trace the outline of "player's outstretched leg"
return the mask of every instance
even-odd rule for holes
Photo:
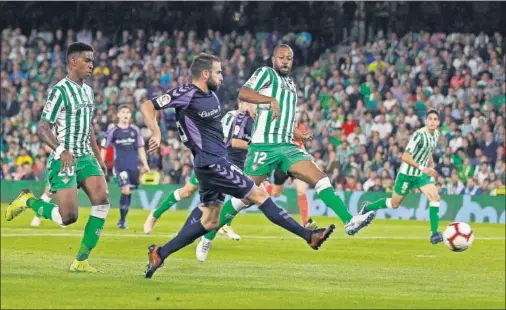
[[[371,211],[364,214],[359,214],[352,216],[349,212],[346,206],[340,197],[336,194],[328,176],[324,173],[310,160],[301,160],[294,163],[288,168],[291,175],[300,180],[313,185],[317,192],[320,199],[331,209],[337,214],[345,226],[344,227],[348,235],[353,235],[357,233],[362,229],[371,223],[375,216],[375,212]]]
[[[57,205],[35,197],[29,189],[23,189],[16,199],[10,204],[6,211],[6,219],[9,221],[18,215],[23,211],[30,208],[36,213],[36,215],[52,221],[64,227],[73,223],[77,220],[77,188],[60,189],[56,194],[56,200],[61,202]]]
[[[107,184],[103,175],[90,175],[82,183],[82,187],[88,196],[92,204],[91,213],[86,224],[82,241],[81,242],[81,246],[75,259],[70,267],[70,271],[85,272],[94,273],[99,271],[89,265],[88,258],[92,249],[96,247],[101,233],[103,229],[106,217],[107,217],[110,207]]]
[[[144,227],[144,233],[149,234],[153,231],[155,224],[162,214],[172,207],[176,202],[189,197],[193,195],[197,191],[198,187],[198,181],[193,172],[189,181],[182,187],[169,194],[168,198],[164,200],[156,210],[151,211],[148,217],[145,222]]]
[[[168,256],[182,248],[190,244],[199,237],[211,230],[217,228],[219,214],[221,207],[221,203],[217,204],[208,203],[203,209],[204,209],[201,220],[185,226],[179,231],[177,235],[163,246],[153,245],[149,246],[148,251],[148,265],[145,274],[145,278],[151,278],[157,269],[161,267]]]

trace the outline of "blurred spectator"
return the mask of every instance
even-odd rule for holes
[[[293,69],[292,75],[298,87],[298,103],[302,113],[302,121],[315,135],[314,141],[306,143],[306,148],[329,175],[336,188],[372,190],[390,190],[400,164],[400,158],[411,135],[424,124],[425,112],[430,108],[441,110],[441,131],[443,135],[434,153],[436,168],[442,177],[450,180],[455,188],[450,190],[447,183],[438,181],[447,192],[457,193],[459,180],[470,193],[494,190],[499,183],[504,184],[504,134],[505,96],[503,40],[499,33],[486,43],[483,35],[458,33],[435,36],[423,31],[399,36],[381,31],[363,45],[354,40],[346,53],[331,47],[319,58],[311,51],[310,56],[318,60]],[[134,111],[133,120],[139,126],[143,137],[150,136],[137,107],[144,100],[160,94],[167,89],[190,81],[189,68],[193,56],[203,51],[217,53],[222,57],[225,83],[217,94],[222,102],[224,111],[236,108],[237,91],[257,67],[269,62],[273,46],[281,42],[293,44],[297,35],[288,33],[267,33],[268,40],[262,41],[260,34],[238,31],[225,33],[208,29],[201,38],[196,31],[120,30],[117,37],[103,29],[93,29],[84,24],[82,29],[38,29],[26,34],[19,28],[2,30],[1,93],[2,133],[2,179],[42,178],[47,156],[36,134],[37,125],[49,86],[65,76],[65,48],[69,42],[79,39],[89,42],[95,47],[95,67],[89,83],[95,90],[96,112],[92,121],[98,138],[117,120],[115,109],[118,104],[130,104]],[[163,141],[161,151],[148,155],[151,169],[161,171],[161,182],[184,183],[191,165],[191,157],[178,137],[174,110],[168,109],[160,113]],[[301,37],[307,39],[312,35],[299,36],[299,47],[314,40],[301,42]],[[295,65],[301,64],[301,57],[296,50]],[[484,189],[469,188],[469,182]]]
[[[479,186],[476,185],[473,178],[469,178],[467,181],[467,185],[465,188],[464,187],[460,193],[462,195],[481,195],[483,191],[482,190]]]

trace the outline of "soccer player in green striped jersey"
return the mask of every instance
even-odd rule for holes
[[[245,173],[259,185],[277,168],[297,179],[315,187],[320,199],[337,214],[345,226],[345,230],[349,235],[353,235],[366,226],[374,219],[375,212],[371,211],[364,214],[351,215],[341,198],[336,194],[327,175],[318,168],[313,159],[304,149],[300,149],[294,142],[294,138],[304,141],[312,139],[312,134],[300,132],[295,125],[295,119],[297,103],[297,91],[295,83],[289,76],[293,63],[294,54],[291,48],[285,44],[281,44],[274,49],[272,60],[272,67],[265,66],[258,69],[242,88],[238,99],[258,105],[254,126],[254,133],[252,137],[245,166]],[[235,216],[239,210],[247,207],[247,203],[232,197],[223,207],[222,213],[229,211],[228,218]]]
[[[416,131],[412,136],[402,156],[402,163],[395,181],[394,190],[392,198],[387,198],[381,199],[373,203],[365,202],[362,207],[361,213],[372,211],[385,208],[398,208],[408,193],[413,190],[418,189],[429,199],[429,215],[431,232],[430,243],[436,244],[443,241],[442,235],[438,232],[439,220],[439,213],[440,197],[435,182],[438,174],[434,168],[433,152],[437,145],[441,135],[438,129],[440,122],[440,118],[439,113],[435,110],[428,110],[426,120],[426,126]]]
[[[6,212],[6,217],[9,222],[24,210],[30,208],[36,213],[61,225],[69,225],[77,221],[78,215],[78,186],[84,189],[92,204],[91,213],[85,228],[84,235],[76,258],[70,266],[70,271],[87,272],[94,273],[98,271],[88,263],[88,257],[92,249],[96,246],[107,215],[110,208],[107,185],[104,174],[107,169],[101,157],[92,125],[92,118],[94,110],[94,100],[92,88],[84,83],[85,79],[90,77],[93,69],[94,50],[92,46],[82,42],[76,42],[68,45],[67,54],[68,75],[54,86],[50,91],[39,123],[38,132],[40,138],[53,150],[48,160],[46,174],[52,193],[58,204],[53,204],[35,197],[29,189],[23,189],[19,196],[10,204]]]

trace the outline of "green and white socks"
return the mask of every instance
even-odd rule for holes
[[[438,216],[440,203],[439,201],[437,202],[430,202],[429,207],[429,216],[430,222],[431,232],[434,233],[438,232],[439,220],[439,214]]]
[[[158,208],[154,211],[153,216],[154,218],[158,220],[163,213],[169,209],[177,202],[181,200],[181,198],[179,192],[180,188],[169,194],[169,197],[162,202]]]
[[[367,212],[371,211],[375,211],[379,209],[389,208],[392,209],[392,202],[391,204],[392,199],[390,198],[382,198],[366,206],[365,211]]]
[[[59,207],[55,204],[47,202],[42,199],[36,198],[31,198],[27,200],[27,205],[40,217],[51,220],[59,225],[63,225],[62,218],[59,211]]]
[[[105,204],[101,205],[92,206],[90,215],[87,222],[84,232],[83,238],[81,242],[81,246],[77,255],[76,258],[79,262],[87,259],[92,249],[96,247],[101,233],[103,229],[106,218],[110,208],[110,204]]]
[[[315,186],[315,190],[317,191],[319,197],[329,208],[333,210],[343,223],[343,224],[347,224],[352,218],[352,216],[349,212],[346,206],[340,197],[336,195],[335,190],[332,186],[329,178],[325,177],[318,181]]]
[[[429,202],[429,216],[430,222],[431,232],[434,233],[438,231],[439,221],[439,214],[438,216],[440,203],[439,201],[437,202]],[[384,209],[386,208],[393,209],[392,204],[392,198],[382,198],[366,206],[365,209],[366,212],[373,211],[380,209]]]
[[[83,238],[81,242],[81,246],[76,258],[77,260],[81,261],[87,259],[91,251],[97,244],[105,222],[105,218],[106,218],[110,208],[110,204],[100,205],[92,206],[91,213],[85,228]],[[54,204],[47,202],[37,198],[29,198],[26,204],[37,214],[42,217],[53,221],[61,225],[63,224],[62,218],[58,206]]]

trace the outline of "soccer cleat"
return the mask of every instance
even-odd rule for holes
[[[41,222],[41,220],[38,216],[34,216],[34,218],[33,218],[31,223],[30,226],[35,227],[36,227],[40,226]]]
[[[328,228],[323,228],[317,229],[312,231],[310,242],[307,243],[315,250],[318,250],[321,245],[328,239],[333,232],[335,228],[335,224],[331,224]]]
[[[90,265],[87,259],[82,261],[78,261],[77,259],[74,259],[73,263],[71,265],[69,270],[73,272],[81,272],[94,273],[101,272],[94,268]]]
[[[196,248],[196,256],[198,261],[203,262],[205,261],[207,257],[212,244],[212,240],[209,240],[207,239],[203,236],[198,244]]]
[[[352,219],[346,224],[344,228],[348,235],[355,235],[359,231],[368,225],[372,222],[375,216],[375,212],[374,211],[370,211],[363,214],[358,214],[352,217]]]
[[[126,220],[121,220],[121,218],[118,222],[117,226],[119,227],[117,228],[124,229],[128,229],[127,225],[126,224]]]
[[[240,236],[236,233],[234,231],[231,226],[227,225],[222,226],[218,232],[226,235],[229,239],[238,241],[240,240]]]
[[[148,247],[148,263],[147,268],[145,272],[145,278],[152,278],[153,275],[157,269],[163,266],[164,262],[164,261],[160,256],[158,252],[160,248],[160,246],[153,244]]]
[[[148,216],[144,224],[144,233],[146,234],[150,234],[153,230],[154,226],[157,221],[153,214],[154,214],[154,210],[152,210]]]
[[[368,201],[366,201],[361,204],[361,209],[359,213],[360,215],[364,215],[366,212],[367,214],[366,209],[366,207],[371,203]]]
[[[441,233],[437,232],[436,232],[431,235],[430,240],[431,244],[435,244],[443,242],[443,237]]]
[[[13,200],[6,210],[5,215],[7,221],[11,221],[13,219],[21,213],[28,208],[27,203],[28,199],[33,198],[34,198],[34,196],[32,192],[28,189],[23,189],[14,201]]]
[[[309,218],[305,225],[303,226],[307,229],[311,230],[315,230],[317,229],[317,225],[315,221],[312,220],[312,218]]]

